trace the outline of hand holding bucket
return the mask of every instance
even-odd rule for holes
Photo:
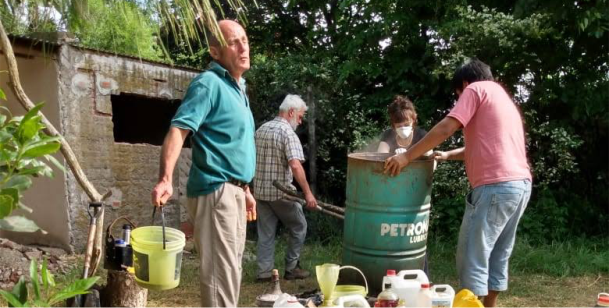
[[[179,230],[165,226],[163,207],[160,208],[161,214],[162,226],[147,226],[134,229],[131,234],[131,240],[133,251],[133,260],[136,282],[141,286],[148,289],[161,290],[171,289],[178,286],[180,279],[182,252],[185,242],[185,234]],[[156,206],[153,212],[153,223],[156,210]]]

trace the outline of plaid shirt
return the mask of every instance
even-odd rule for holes
[[[293,175],[288,163],[291,159],[305,160],[302,146],[298,137],[286,119],[278,116],[272,120],[263,124],[256,132],[255,138],[256,142],[256,172],[254,180],[254,198],[266,201],[274,201],[284,197],[284,193],[273,186],[273,181],[277,180],[282,184],[295,190],[295,187],[291,184],[293,180]]]

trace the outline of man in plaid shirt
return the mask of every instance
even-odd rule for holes
[[[299,262],[300,253],[306,236],[307,223],[300,203],[284,199],[284,193],[274,187],[272,183],[275,179],[285,186],[294,188],[291,181],[295,178],[305,194],[306,206],[310,209],[316,209],[317,202],[310,189],[301,163],[305,160],[300,140],[294,131],[301,122],[304,115],[308,108],[305,103],[299,96],[290,94],[285,97],[280,107],[278,116],[272,120],[263,124],[255,133],[257,155],[254,188],[254,196],[257,201],[257,208],[258,218],[257,222],[258,240],[257,245],[258,281],[267,281],[271,279],[271,273],[274,266],[274,257],[275,237],[278,221],[281,221],[289,232],[288,247],[285,260],[285,270],[284,278],[288,280],[306,278],[311,274],[300,267]]]

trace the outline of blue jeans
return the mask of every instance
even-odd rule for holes
[[[531,182],[527,180],[512,181],[490,184],[477,187],[467,195],[465,211],[460,229],[457,252],[457,269],[461,286],[470,290],[478,296],[487,296],[488,290],[499,291],[506,291],[508,286],[508,261],[511,254],[519,221],[526,208],[531,192]]]

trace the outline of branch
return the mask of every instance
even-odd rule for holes
[[[81,167],[71,147],[65,139],[55,128],[42,112],[39,112],[43,123],[46,127],[44,130],[47,135],[58,137],[61,145],[60,149],[68,165],[82,188],[87,194],[92,202],[101,202],[104,198],[88,180]],[[10,84],[14,93],[23,107],[28,111],[35,106],[26,94],[21,86],[17,64],[13,49],[2,23],[0,19],[0,47],[4,52],[9,74]],[[99,263],[101,254],[101,242],[103,230],[103,222],[104,212],[102,206],[102,211],[97,221],[97,228],[95,244],[95,252],[98,258],[91,260],[95,269]],[[94,271],[90,274],[93,275]]]
[[[273,185],[278,189],[286,194],[286,195],[302,199],[305,199],[302,193],[288,189],[276,180],[274,182],[273,180]],[[325,209],[331,210],[337,213],[344,215],[345,210],[344,208],[329,204],[322,202],[318,200],[317,202],[319,206]]]

